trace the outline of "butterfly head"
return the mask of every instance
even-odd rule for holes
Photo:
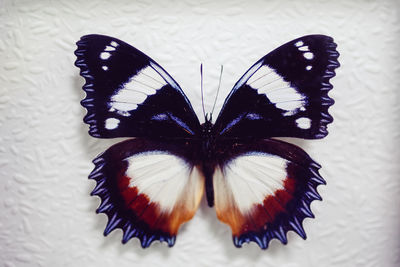
[[[205,116],[205,122],[201,125],[202,127],[203,136],[205,136],[210,137],[210,136],[212,132],[213,125],[212,120],[212,113],[206,113]]]

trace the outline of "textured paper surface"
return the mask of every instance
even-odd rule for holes
[[[193,1],[0,1],[0,266],[286,266],[400,266],[400,154],[399,108],[400,92],[400,2],[394,1]],[[88,127],[82,121],[85,111],[78,102],[85,96],[82,90],[83,81],[73,64],[75,43],[82,35],[91,33],[108,34],[128,42],[152,57],[176,79],[190,99],[197,113],[201,117],[199,64],[203,61],[206,110],[211,109],[218,81],[220,64],[224,65],[221,90],[214,117],[236,80],[257,60],[272,49],[303,34],[320,33],[332,36],[338,44],[341,66],[332,82],[335,88],[330,94],[337,102],[330,110],[336,121],[329,127],[330,134],[323,140],[295,141],[323,166],[321,172],[329,184],[318,189],[325,201],[311,204],[317,219],[305,219],[306,241],[290,231],[288,245],[284,246],[275,240],[265,252],[252,243],[239,250],[233,246],[229,228],[217,221],[214,210],[207,207],[204,199],[194,219],[183,226],[173,248],[157,243],[144,251],[135,238],[123,247],[119,230],[104,238],[102,233],[106,223],[106,216],[94,214],[100,199],[88,196],[95,183],[86,179],[93,166],[91,160],[117,140],[98,140],[87,135]]]

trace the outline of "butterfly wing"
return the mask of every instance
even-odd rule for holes
[[[332,86],[329,81],[335,74],[334,70],[339,66],[337,59],[339,55],[332,38],[320,35],[311,35],[296,39],[276,49],[262,58],[251,67],[236,84],[227,98],[216,122],[214,130],[218,140],[217,163],[213,178],[214,201],[218,218],[231,227],[234,244],[240,248],[244,242],[256,242],[261,248],[266,249],[270,241],[275,238],[286,244],[287,240],[286,233],[291,230],[306,238],[302,223],[305,218],[314,216],[310,209],[310,204],[314,199],[322,200],[315,188],[325,182],[318,172],[320,166],[298,147],[279,140],[265,139],[272,137],[295,137],[313,139],[326,137],[327,133],[326,126],[333,121],[327,110],[335,102],[327,95]]]
[[[295,137],[312,139],[325,137],[328,133],[326,129],[328,124],[333,120],[327,110],[334,102],[328,95],[328,91],[333,88],[329,81],[335,74],[334,70],[339,66],[337,59],[339,55],[336,49],[336,45],[331,37],[320,35],[309,35],[294,40],[285,44],[266,55],[253,65],[235,85],[225,102],[215,125],[216,133],[222,137],[255,137],[259,138],[280,137]]]
[[[277,140],[268,139],[248,143],[236,144],[227,144],[219,149],[219,164],[214,174],[213,184],[215,196],[215,207],[218,219],[231,226],[234,244],[240,248],[244,242],[256,242],[261,248],[266,249],[271,239],[276,238],[286,245],[286,233],[291,230],[299,234],[303,239],[307,238],[302,226],[302,221],[307,217],[314,217],[309,205],[314,199],[322,200],[315,188],[320,184],[326,183],[317,171],[321,167],[315,162],[299,147]]]
[[[87,95],[80,103],[88,110],[83,122],[90,125],[89,135],[102,138],[125,137],[166,137],[181,138],[190,137],[199,132],[200,124],[189,101],[179,86],[163,68],[139,50],[115,38],[99,35],[85,35],[77,43],[78,49],[74,52],[77,57],[75,65],[81,69],[80,73],[85,79],[84,89]]]
[[[89,177],[98,183],[91,194],[101,197],[101,203],[96,213],[105,213],[108,217],[108,222],[103,235],[108,235],[112,230],[119,228],[123,230],[122,242],[125,243],[133,237],[139,238],[143,248],[147,247],[155,240],[166,241],[170,247],[174,245],[176,235],[181,224],[189,220],[194,216],[204,191],[204,179],[195,165],[193,158],[193,149],[183,141],[179,142],[155,142],[148,139],[137,138],[132,140],[128,140],[114,145],[93,161],[96,166]]]

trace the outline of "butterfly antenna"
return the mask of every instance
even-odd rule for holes
[[[204,98],[203,83],[203,67],[202,62],[200,66],[201,82],[201,96],[202,104],[203,114],[206,120],[206,116],[204,104]]]
[[[223,65],[221,65],[220,75],[219,82],[216,95],[212,109],[211,113],[212,115],[215,107],[219,92],[222,78],[223,69]]]

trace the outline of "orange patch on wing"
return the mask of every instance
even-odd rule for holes
[[[294,198],[292,194],[295,190],[295,180],[290,178],[286,178],[283,183],[284,188],[276,190],[273,195],[267,195],[262,203],[255,203],[248,213],[244,214],[240,211],[232,196],[231,192],[217,192],[224,194],[225,199],[216,202],[216,210],[218,219],[227,224],[231,227],[233,236],[239,236],[252,231],[258,231],[265,228],[267,223],[272,223],[275,219],[277,215],[286,211],[285,207],[288,202]]]
[[[240,211],[237,206],[232,203],[231,203],[222,209],[218,209],[216,205],[216,212],[218,219],[224,223],[228,224],[231,228],[233,236],[234,235],[239,235],[243,232],[244,228],[247,228],[249,224],[248,220]]]
[[[175,208],[171,211],[173,212],[167,213],[165,212],[160,214],[160,217],[159,217],[155,226],[158,229],[164,232],[168,232],[171,235],[176,235],[178,231],[180,226],[185,222],[189,220],[194,216],[195,212],[195,210],[189,210],[185,208],[181,207],[183,208]]]
[[[199,172],[199,168],[195,167],[192,171],[185,189],[172,210],[168,215],[168,225],[169,233],[176,235],[180,226],[185,222],[190,220],[194,215],[200,203],[202,197],[204,193],[204,179],[203,175]]]
[[[215,201],[215,207],[217,218],[224,223],[229,225],[232,231],[232,235],[239,235],[245,229],[250,225],[248,219],[242,214],[237,205],[235,201],[231,191],[227,184],[224,176],[220,168],[216,168],[214,174],[213,181]]]

